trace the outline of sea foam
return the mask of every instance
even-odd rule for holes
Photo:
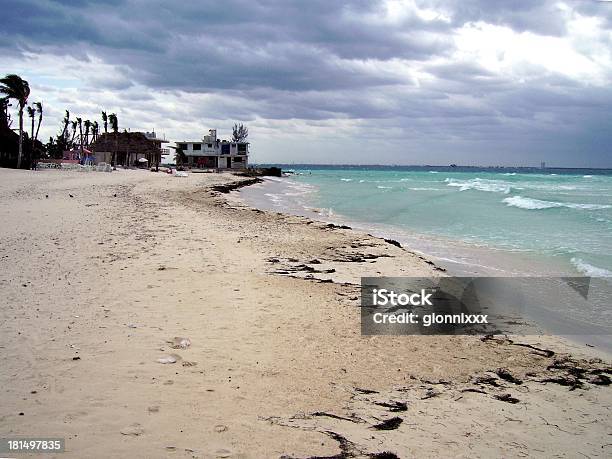
[[[612,277],[612,271],[611,271],[591,265],[585,262],[579,258],[572,258],[571,262],[576,268],[580,272],[588,276],[595,277]]]
[[[538,210],[554,208],[564,208],[588,210],[596,210],[607,209],[611,207],[610,205],[589,204],[571,203],[567,203],[561,202],[540,200],[531,198],[522,197],[517,195],[503,199],[503,202],[507,204],[507,206],[530,210]]]
[[[497,193],[510,194],[511,188],[509,184],[505,182],[488,180],[477,178],[469,180],[463,181],[447,178],[445,181],[447,186],[459,188],[460,191],[475,190],[489,192],[495,192]]]

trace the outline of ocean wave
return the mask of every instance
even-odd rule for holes
[[[588,210],[596,210],[607,209],[611,207],[610,205],[589,204],[571,203],[567,203],[541,200],[519,196],[513,196],[502,200],[508,206],[531,210],[540,210],[554,208],[564,208]]]
[[[437,174],[440,172],[438,171],[428,171],[429,173],[433,174]]]
[[[410,187],[409,190],[416,191],[440,191],[440,189],[436,188],[418,187]]]
[[[511,187],[508,183],[477,178],[463,181],[448,178],[443,181],[449,186],[459,188],[460,191],[475,190],[489,192],[494,192],[498,193],[509,194],[511,190]]]
[[[583,175],[583,178],[591,178],[594,176],[590,175]]]
[[[340,180],[342,181],[349,182],[353,181],[353,179],[347,178],[341,178]]]
[[[509,176],[514,176],[517,174],[514,172],[510,173],[505,173],[502,175]]]
[[[580,272],[588,276],[595,277],[612,277],[612,271],[611,271],[591,265],[579,258],[572,258],[571,262],[576,268]]]
[[[393,188],[389,186],[385,186],[379,185],[376,187],[379,189],[391,189]]]

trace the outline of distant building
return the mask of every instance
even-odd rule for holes
[[[187,166],[194,168],[236,169],[246,169],[248,166],[249,142],[234,142],[218,139],[216,129],[210,129],[208,135],[203,137],[202,141],[190,142],[177,142],[177,148],[181,149],[187,158]]]
[[[162,150],[161,145],[169,141],[157,138],[155,132],[121,132],[117,133],[112,132],[101,134],[98,139],[88,147],[94,152],[96,163],[102,162],[111,163],[113,154],[115,152],[115,165],[121,165],[127,167],[141,166],[146,163],[149,166],[157,166],[161,161]]]

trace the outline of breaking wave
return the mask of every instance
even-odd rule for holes
[[[512,189],[508,183],[477,178],[465,181],[456,180],[448,178],[444,180],[447,184],[447,186],[456,187],[461,191],[474,190],[489,192],[494,192],[498,193],[509,194]]]
[[[597,210],[610,208],[612,206],[608,205],[591,204],[567,203],[541,200],[519,196],[514,196],[503,199],[503,201],[508,206],[531,210],[538,210],[554,208],[564,208],[588,210]]]

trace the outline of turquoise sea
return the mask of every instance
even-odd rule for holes
[[[325,220],[346,222],[379,235],[392,236],[416,250],[438,259],[440,263],[459,273],[500,271],[524,274],[550,274],[558,272],[607,277],[612,276],[612,170],[560,169],[425,167],[291,166],[293,174],[244,192],[246,199],[257,205],[281,211],[317,216]]]

